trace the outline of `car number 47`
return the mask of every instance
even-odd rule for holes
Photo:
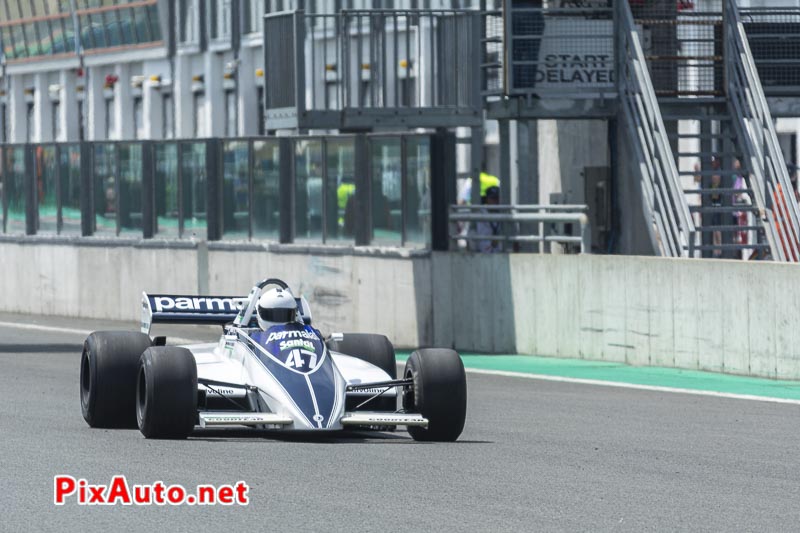
[[[305,366],[305,359],[302,357],[307,355],[309,362],[308,368],[314,368],[317,360],[317,354],[306,350],[298,349],[294,349],[289,352],[286,361],[286,367],[301,369]]]

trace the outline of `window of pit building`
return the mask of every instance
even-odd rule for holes
[[[85,95],[81,92],[78,96],[78,116],[79,140],[85,140],[86,116],[86,102]]]
[[[265,0],[244,0],[244,7],[243,11],[244,17],[243,34],[260,34],[263,30],[263,19],[266,7],[265,4]]]
[[[178,23],[178,41],[182,44],[199,44],[199,0],[178,0],[177,25]]]
[[[2,48],[3,54],[8,61],[16,58],[16,45],[11,27],[6,26],[1,28],[0,29],[0,39],[2,42]],[[2,14],[1,10],[0,14]]]
[[[144,129],[143,110],[143,99],[140,95],[133,98],[133,121],[134,139],[142,139],[146,137]]]
[[[193,113],[194,119],[193,138],[201,137],[206,135],[205,118],[205,95],[203,91],[198,91],[193,93]]]
[[[207,0],[206,9],[208,25],[208,35],[211,40],[229,40],[231,36],[231,0]]]
[[[52,140],[56,141],[60,141],[62,133],[62,125],[60,109],[60,100],[53,100],[51,104],[52,118]]]
[[[225,90],[225,133],[226,137],[236,137],[238,134],[238,121],[237,96],[235,90]]]
[[[69,6],[59,6],[56,2],[40,0],[22,2],[10,1],[0,2],[0,20],[12,23],[2,33],[6,59],[13,59],[60,53],[66,51],[63,39],[63,32],[59,28],[63,26],[64,20],[69,18]]]
[[[162,114],[163,118],[162,129],[162,137],[165,139],[171,139],[175,138],[175,115],[174,102],[172,93],[164,93],[162,99]]]
[[[257,110],[258,122],[257,128],[258,135],[265,135],[265,95],[263,86],[257,86],[257,100],[258,112]]]
[[[33,139],[33,132],[35,121],[35,106],[33,102],[27,102],[26,113],[26,141],[30,143]]]
[[[105,138],[110,139],[115,138],[116,134],[116,125],[114,107],[114,97],[109,97],[105,99]]]

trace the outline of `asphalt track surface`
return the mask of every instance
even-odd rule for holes
[[[5,326],[0,331],[0,531],[248,531],[427,531],[431,530],[520,531],[546,530],[585,531],[703,530],[796,531],[800,522],[800,482],[797,478],[800,406],[473,374],[468,375],[469,400],[467,425],[459,443],[414,443],[404,431],[346,438],[289,439],[247,430],[197,432],[187,441],[150,441],[134,430],[92,430],[82,420],[78,398],[79,334],[60,331],[21,330]],[[68,474],[96,483],[107,483],[113,475],[124,474],[130,483],[224,484],[244,480],[250,485],[249,506],[219,507],[82,507],[69,498],[63,507],[53,506],[53,475]],[[57,327],[90,327],[87,323],[63,319],[46,321]],[[2,321],[29,319],[5,315]]]

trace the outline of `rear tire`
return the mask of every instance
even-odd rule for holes
[[[172,346],[150,347],[141,355],[136,388],[136,417],[140,431],[147,438],[174,439],[184,439],[193,431],[197,418],[197,372],[195,358],[188,349]]]
[[[395,352],[392,344],[386,336],[375,334],[353,333],[346,333],[341,340],[328,340],[327,345],[330,350],[358,358],[374,365],[385,371],[392,379],[396,379],[397,373]]]
[[[91,333],[84,342],[80,372],[80,398],[82,415],[89,426],[97,428],[136,428],[136,384],[139,359],[144,350],[151,346],[151,339],[146,335],[138,332],[118,331],[106,331]]]
[[[408,412],[418,412],[429,421],[428,428],[410,426],[407,431],[416,441],[444,441],[451,442],[457,440],[463,430],[466,416],[467,396],[466,378],[463,364],[457,352],[449,349],[421,349],[412,353],[405,365],[404,377],[413,379],[413,385],[403,392],[403,408]]]

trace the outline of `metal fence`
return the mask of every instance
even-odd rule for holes
[[[505,58],[504,45],[504,19],[502,10],[491,10],[482,13],[482,24],[481,75],[482,80],[481,89],[483,95],[502,95],[504,90],[504,62]]]
[[[590,225],[586,205],[521,205],[451,205],[449,216],[451,241],[462,244],[464,249],[482,252],[495,252],[521,250],[521,245],[534,244],[533,251],[539,252],[539,243],[544,243],[544,252],[549,253],[553,242],[563,245],[566,252],[591,253],[592,249]],[[485,231],[480,231],[480,225],[484,225]]]
[[[723,72],[724,68],[722,29],[722,6],[720,0],[690,1],[662,0],[647,1],[643,0],[631,0],[630,4],[635,22],[641,33],[643,50],[648,62],[655,91],[658,96],[721,96],[724,92]]]
[[[800,91],[800,7],[792,8],[771,8],[741,9],[740,14],[763,88],[767,95],[796,94]]]
[[[481,119],[480,78],[480,13],[475,10],[430,10],[375,9],[371,10],[344,10],[329,14],[311,14],[301,10],[267,15],[264,30],[267,123],[273,128],[359,128],[390,125],[446,127],[478,125]]]
[[[429,134],[341,135],[160,141],[59,143],[0,145],[0,196],[2,200],[2,233],[14,235],[27,234],[244,241],[263,241],[419,247],[431,247],[439,225],[441,247],[447,248],[446,208],[455,191],[455,168],[442,162],[455,160],[455,145],[451,134]],[[437,218],[433,205],[439,205],[444,217]]]

